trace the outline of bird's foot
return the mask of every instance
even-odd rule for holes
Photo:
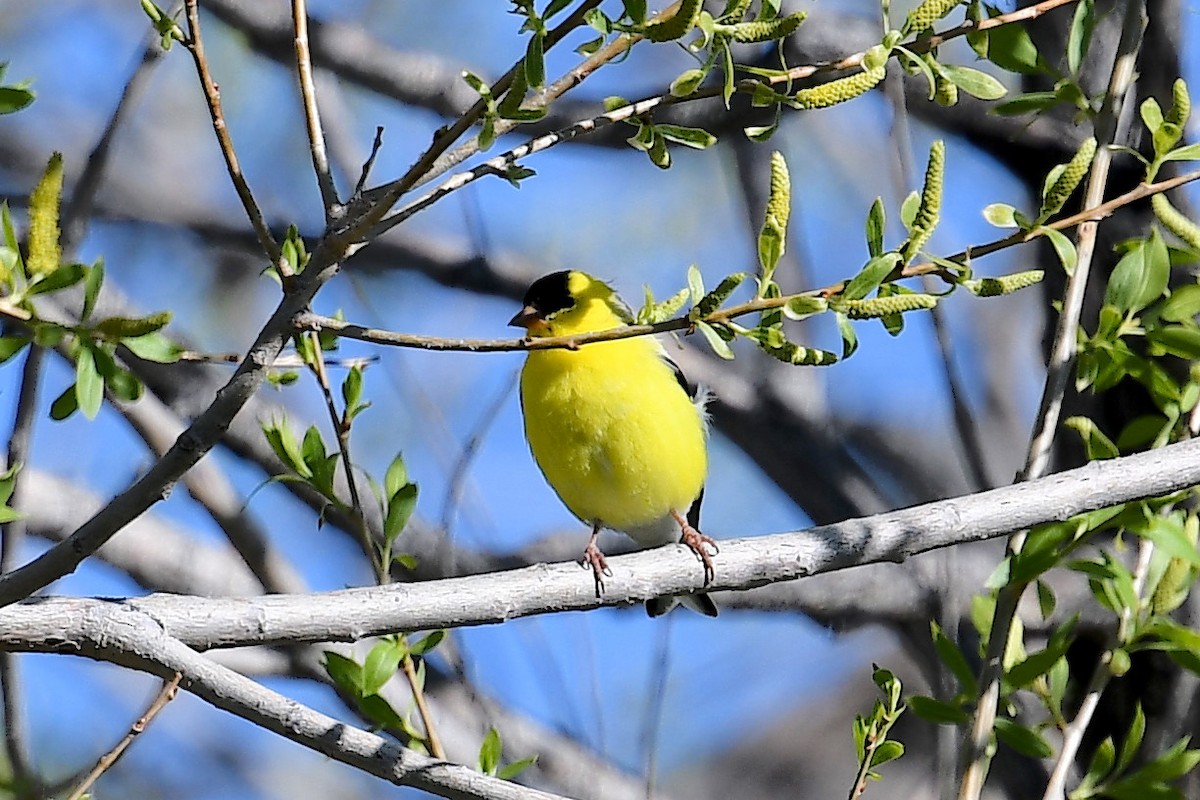
[[[596,597],[600,599],[604,590],[604,577],[611,577],[612,573],[607,563],[605,556],[596,544],[593,538],[585,548],[581,562],[582,566],[591,568],[595,582]]]
[[[704,584],[711,583],[715,575],[712,556],[719,554],[719,547],[714,539],[702,533],[690,524],[679,514],[675,511],[674,515],[681,528],[681,542],[694,552],[704,566]]]

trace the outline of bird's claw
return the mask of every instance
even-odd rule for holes
[[[716,542],[710,537],[701,533],[689,524],[683,524],[681,528],[681,542],[694,552],[703,565],[704,571],[704,585],[711,583],[715,576],[714,566],[711,557],[720,553],[719,548]],[[711,548],[711,555],[708,548]]]
[[[593,573],[597,598],[602,596],[604,589],[604,577],[612,577],[612,572],[607,563],[606,558],[594,542],[589,542],[581,560],[581,567],[590,567]]]

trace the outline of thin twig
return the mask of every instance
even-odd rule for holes
[[[686,316],[650,325],[633,325],[580,335],[522,339],[485,339],[449,338],[402,333],[367,327],[305,311],[292,320],[297,330],[329,331],[348,338],[384,345],[438,351],[483,352],[526,351],[544,349],[573,349],[586,344],[687,329],[695,323]],[[1041,238],[1047,229],[1062,230],[1073,228],[1084,222],[1104,219],[1119,209],[1138,200],[1200,179],[1200,170],[1152,184],[1142,184],[1115,198],[1039,228],[1014,234],[949,256],[946,260],[960,263]],[[834,296],[844,289],[846,282],[841,281],[821,288],[775,298],[764,298],[728,307],[705,317],[705,321],[722,323],[743,315],[779,307],[798,296]],[[889,277],[888,281],[933,274],[944,274],[944,267],[932,262],[909,264]],[[0,307],[0,317],[6,314]]]
[[[1077,332],[1094,252],[1097,221],[1089,219],[1081,223],[1076,235],[1077,263],[1068,281],[1047,367],[1047,375],[1025,467],[1019,477],[1024,481],[1042,477],[1046,472],[1077,347]],[[964,769],[959,795],[960,800],[979,800],[989,760],[987,749],[996,717],[1005,650],[1018,605],[1027,583],[1009,583],[998,592],[974,716],[963,751]],[[1100,144],[1090,170],[1083,201],[1085,208],[1097,206],[1103,199],[1112,156],[1109,146],[1116,142],[1123,104],[1134,77],[1134,68],[1145,25],[1144,7],[1141,0],[1129,0],[1103,109],[1097,121],[1097,138]],[[1009,554],[1019,553],[1025,543],[1024,531],[1011,536],[1008,545]]]
[[[213,129],[226,164],[228,173],[249,220],[269,261],[278,267],[285,276],[291,268],[282,261],[279,246],[273,237],[241,169],[222,109],[219,88],[212,78],[202,42],[199,18],[198,0],[185,0],[186,17],[188,22],[188,32],[184,44],[193,57],[196,69],[209,110]]]
[[[114,748],[100,758],[93,769],[81,780],[66,800],[79,800],[98,779],[120,759],[137,738],[176,695],[182,675],[176,671],[173,678],[165,680],[161,689],[142,715],[133,724],[128,732]]]
[[[431,179],[455,165],[456,160],[440,166],[439,161],[451,146],[482,117],[488,107],[482,98],[437,136],[432,144],[405,173],[400,179],[370,191],[373,207],[346,232],[345,239],[351,241],[365,237],[403,195],[422,182]],[[599,5],[601,0],[587,0],[562,23],[547,34],[543,49],[548,51],[576,28],[584,24],[587,11]],[[518,69],[523,68],[523,63],[519,62],[489,88],[493,97],[499,96],[511,86]]]
[[[354,196],[358,196],[362,192],[369,177],[383,142],[383,134],[384,128],[381,126],[377,126],[369,156],[362,166],[360,176],[354,188]]]
[[[292,0],[292,14],[295,33],[294,46],[298,79],[313,165],[324,209],[326,224],[331,224],[342,212],[330,167],[316,95],[309,42],[306,0]]]
[[[980,32],[1019,22],[1031,21],[1058,7],[1079,2],[1079,0],[1045,0],[1039,3],[1004,14],[977,21],[968,20],[957,26],[940,33],[936,33],[904,44],[905,49],[917,54],[925,53],[947,42],[974,32]],[[764,82],[775,85],[805,78],[818,73],[855,68],[860,66],[867,51],[861,51],[834,61],[821,62],[816,64],[797,66],[780,75],[771,76]]]

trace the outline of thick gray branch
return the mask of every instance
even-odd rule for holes
[[[377,634],[494,623],[529,615],[633,603],[662,594],[680,594],[704,589],[702,572],[691,553],[677,546],[610,559],[613,572],[603,598],[595,598],[592,582],[575,564],[538,565],[520,570],[412,584],[304,595],[204,599],[159,595],[122,601],[57,598],[36,599],[0,610],[0,649],[75,652],[75,645],[61,632],[73,630],[75,620],[100,608],[133,608],[151,615],[173,636],[196,649],[281,642],[350,641]],[[950,545],[983,540],[1110,505],[1176,492],[1200,483],[1200,439],[1153,451],[1101,462],[1039,480],[809,530],[723,542],[711,590],[751,588],[868,563],[899,562],[915,554]]]
[[[184,675],[183,688],[211,704],[336,760],[399,785],[410,785],[450,798],[485,798],[489,800],[558,800],[559,796],[514,785],[464,767],[424,756],[377,735],[343,723],[300,704],[202,656],[165,633],[153,618],[126,606],[102,603],[79,615],[56,636],[63,646],[58,649],[140,670],[166,678],[177,672]]]

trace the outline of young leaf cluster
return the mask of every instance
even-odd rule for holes
[[[159,332],[171,321],[170,312],[160,312],[139,318],[115,317],[91,319],[104,279],[103,259],[89,265],[63,260],[60,242],[59,215],[63,181],[62,156],[55,152],[30,197],[28,234],[23,252],[7,203],[0,204],[0,312],[19,323],[0,339],[0,364],[14,357],[30,344],[60,348],[75,364],[75,381],[52,402],[50,416],[61,421],[80,409],[89,420],[97,416],[107,390],[118,400],[133,401],[140,397],[144,387],[116,358],[117,347],[124,347],[140,358],[168,363],[176,360],[182,351]],[[37,298],[69,289],[82,283],[83,301],[79,323],[67,324],[42,318],[37,309]]]
[[[1022,76],[1037,77],[1052,85],[1051,89],[1023,93],[998,105],[994,112],[1004,115],[1041,114],[1062,105],[1074,109],[1077,121],[1092,120],[1099,111],[1104,98],[1103,91],[1089,96],[1080,81],[1080,72],[1091,43],[1096,20],[1095,0],[1081,0],[1076,4],[1062,63],[1053,64],[1043,57],[1024,26],[1020,24],[1010,24],[968,35],[968,42],[981,58],[986,58],[1002,69]],[[994,6],[974,0],[968,15],[975,20],[998,15],[1002,12]]]
[[[392,732],[408,747],[428,753],[429,743],[425,735],[412,720],[415,704],[400,714],[381,693],[399,670],[401,664],[407,657],[416,663],[416,691],[423,691],[426,673],[424,657],[439,645],[445,637],[445,630],[436,630],[416,640],[407,635],[396,635],[385,637],[375,644],[361,663],[352,658],[333,651],[325,651],[324,667],[331,680],[343,695],[351,699],[363,715],[373,722],[375,726]]]
[[[500,734],[495,727],[490,727],[481,744],[478,756],[478,769],[481,773],[507,780],[512,778],[537,762],[537,755],[528,757],[506,764],[502,764],[503,746]]]
[[[906,707],[902,699],[902,683],[890,670],[874,665],[872,679],[884,697],[876,700],[869,716],[856,715],[853,731],[858,763],[858,769],[855,786],[850,793],[850,797],[858,797],[864,792],[868,780],[881,780],[882,776],[877,772],[877,768],[904,755],[905,749],[901,742],[888,738],[889,733],[902,714]]]

